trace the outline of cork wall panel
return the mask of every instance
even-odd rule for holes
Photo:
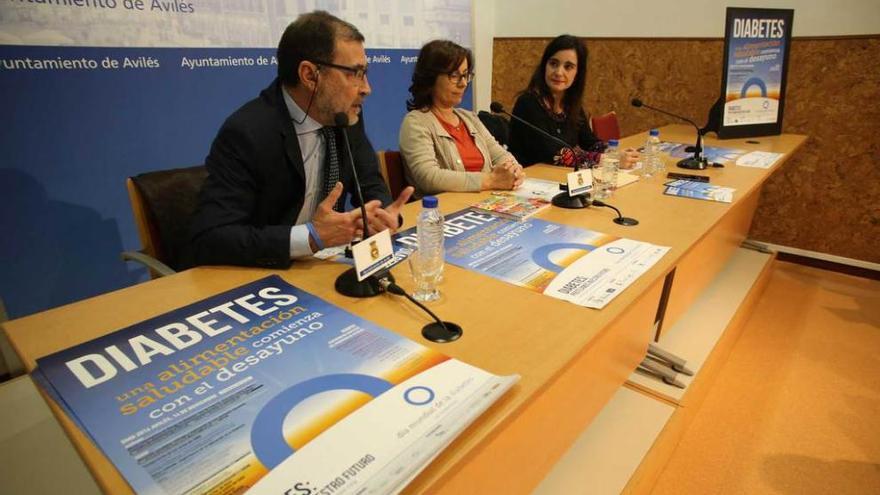
[[[811,139],[792,161],[771,177],[763,191],[750,236],[759,240],[876,263],[880,263],[880,37],[844,40],[796,40],[792,43],[787,100],[785,109],[784,132],[807,134]]]
[[[880,264],[880,37],[796,39],[792,42],[783,132],[810,135],[809,142],[770,179],[763,191],[749,237],[758,240]],[[630,106],[632,97],[641,97],[645,102],[691,118],[701,126],[720,89],[723,41],[718,39],[586,39],[589,52],[587,87],[583,103],[588,113],[597,115],[616,110],[624,136],[676,121],[670,117]],[[525,87],[549,39],[507,38],[494,41],[492,97],[511,109],[517,93]]]

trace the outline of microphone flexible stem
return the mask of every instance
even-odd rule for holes
[[[412,302],[432,317],[444,330],[448,330],[444,322],[435,314],[423,304],[415,299],[397,284],[391,281],[386,277],[379,278],[379,283],[384,287],[386,291],[396,295],[403,296]]]
[[[697,160],[702,160],[702,140],[703,130],[693,121],[685,117],[671,113],[656,107],[646,104],[639,99],[632,99],[632,105],[636,107],[645,107],[650,109],[673,117],[687,122],[694,126],[697,132],[697,137],[694,154],[694,158]]]
[[[613,210],[617,213],[618,217],[619,218],[623,218],[622,214],[619,209],[611,205],[598,200],[592,200],[592,205],[596,206],[609,208]]]
[[[699,126],[691,120],[686,118],[652,106],[642,102],[641,106],[648,108],[673,117],[687,122],[694,126],[697,130],[699,135],[701,134]]]
[[[506,111],[500,104],[495,105],[498,102],[493,102],[489,109],[496,113],[502,113],[519,122],[524,124],[537,132],[543,136],[566,148],[573,148],[570,144],[560,138],[554,136],[543,129],[529,122],[524,119]],[[578,164],[575,164],[575,171],[580,170]]]
[[[531,123],[521,118],[506,111],[502,110],[502,113],[522,123],[539,132],[544,136],[549,138],[555,142],[565,147],[570,147],[572,146],[560,138],[553,136],[542,129]]]
[[[344,128],[341,128],[343,139],[349,160],[349,162],[355,184],[356,195],[360,204],[360,208],[363,225],[363,232],[362,239],[366,239],[370,237],[366,210],[358,175],[354,162],[347,133]]]

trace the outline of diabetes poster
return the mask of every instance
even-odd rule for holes
[[[726,21],[724,74],[722,86],[724,101],[720,137],[742,137],[758,135],[780,134],[783,115],[788,53],[790,46],[793,10],[728,8]]]

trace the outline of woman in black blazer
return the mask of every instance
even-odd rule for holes
[[[573,166],[576,161],[590,166],[598,162],[606,145],[593,134],[586,114],[581,105],[586,80],[587,64],[587,48],[581,40],[571,35],[561,35],[553,40],[546,48],[538,65],[535,69],[528,86],[518,97],[512,113],[569,144],[567,148],[561,147],[557,142],[541,135],[515,119],[511,122],[510,149],[520,163],[525,166],[540,163]],[[629,168],[638,160],[638,153],[628,151],[621,156],[622,167]]]

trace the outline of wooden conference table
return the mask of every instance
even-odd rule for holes
[[[763,182],[805,142],[805,136],[785,135],[757,138],[758,145],[740,140],[706,140],[706,144],[785,154],[770,170],[732,166],[695,173],[711,176],[711,183],[736,188],[734,203],[726,204],[663,196],[664,176],[641,181],[618,190],[610,203],[641,222],[637,227],[622,227],[611,222],[615,215],[610,209],[565,210],[551,207],[538,218],[671,247],[667,255],[601,311],[583,308],[453,266],[447,266],[441,300],[430,307],[444,319],[462,324],[464,336],[452,344],[432,344],[419,336],[428,317],[406,300],[389,294],[365,300],[350,299],[334,292],[333,281],[347,267],[331,262],[298,262],[284,271],[231,267],[201,267],[5,323],[3,327],[28,370],[34,369],[36,359],[268,275],[276,273],[293,284],[373,322],[458,359],[497,374],[520,374],[522,380],[448,447],[408,488],[405,493],[529,493],[638,365],[655,333],[654,325],[665,280],[675,271],[662,324],[668,328],[713,278],[747,234]],[[128,485],[99,449],[50,401],[51,407],[106,493],[132,493]],[[446,214],[464,208],[479,197],[471,193],[448,193],[440,196],[440,207]],[[685,125],[661,128],[662,140],[692,143],[693,129]],[[560,180],[567,170],[536,165],[526,170],[530,177]],[[393,272],[405,289],[413,288],[407,267],[397,266]],[[644,133],[622,140],[622,146],[640,147],[646,137]],[[408,227],[413,224],[419,205],[411,202],[404,212]],[[667,170],[676,170],[671,160]]]

